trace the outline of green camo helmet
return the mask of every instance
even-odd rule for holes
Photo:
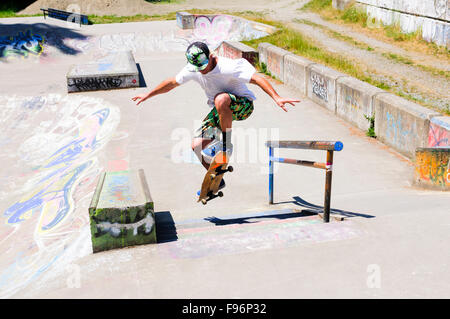
[[[204,70],[207,66],[209,62],[209,58],[210,52],[208,47],[205,43],[201,42],[195,42],[190,44],[186,51],[186,56],[188,63],[188,69],[193,72],[196,71]]]

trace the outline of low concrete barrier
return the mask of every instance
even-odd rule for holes
[[[439,116],[437,117],[433,117],[430,121],[430,127],[428,135],[428,147],[450,147],[450,116]]]
[[[181,28],[182,29],[193,29],[194,27],[194,23],[195,17],[193,14],[186,12],[177,12],[176,14],[176,18],[177,26]]]
[[[260,63],[265,63],[269,72],[276,76],[286,84],[298,89],[309,98],[318,104],[325,107],[339,116],[362,130],[367,131],[370,127],[370,118],[374,118],[375,126],[375,133],[378,139],[411,159],[414,157],[416,148],[431,147],[445,147],[450,145],[450,117],[445,116],[364,82],[286,51],[269,43],[261,43],[258,45],[259,59]]]
[[[285,56],[290,55],[292,55],[292,53],[288,51],[278,47],[274,46],[271,46],[267,47],[266,52],[267,69],[269,72],[280,80],[283,81],[284,77],[284,60]]]
[[[283,82],[287,85],[291,86],[299,90],[302,94],[307,95],[307,83],[308,85],[307,76],[307,68],[315,63],[304,58],[294,54],[290,54],[285,56],[284,61],[284,75]]]
[[[117,172],[103,173],[100,177],[89,208],[89,212],[91,231],[91,237],[94,254],[96,252],[129,246],[152,243],[156,243],[156,230],[154,210],[154,204],[151,198],[147,183],[142,169],[138,171],[121,171]]]
[[[417,186],[437,190],[450,191],[450,148],[418,148],[415,153],[415,167],[413,183]]]
[[[236,59],[243,58],[250,62],[254,67],[258,60],[258,52],[252,48],[242,43],[235,41],[223,41],[221,45],[216,49],[216,53],[220,56],[227,57],[227,58]]]
[[[367,83],[351,77],[344,77],[338,79],[336,83],[337,96],[336,109],[336,114],[362,130],[367,131],[370,127],[370,118],[374,117],[373,97],[377,94],[386,92]]]
[[[374,99],[375,113],[375,132],[379,140],[392,147],[409,158],[414,158],[416,148],[427,146],[428,136],[430,125],[430,118],[441,115],[440,114],[414,103],[392,94],[391,93],[377,95]]]
[[[307,96],[315,102],[325,107],[336,114],[336,80],[347,75],[341,73],[329,68],[319,64],[313,64],[307,68]]]
[[[136,87],[140,87],[139,74],[133,55],[131,51],[125,51],[112,53],[96,61],[84,64],[75,65],[71,67],[66,77],[68,92],[75,92],[101,90]]]
[[[259,43],[258,46],[259,62],[260,64],[264,63],[267,67],[267,56],[268,52],[267,51],[269,47],[273,46],[273,45],[269,43],[263,42],[264,43]]]

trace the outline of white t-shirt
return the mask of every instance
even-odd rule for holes
[[[217,94],[222,93],[231,93],[237,96],[245,97],[252,101],[256,99],[255,95],[247,88],[246,83],[249,83],[256,70],[246,59],[231,59],[223,57],[219,57],[215,68],[206,74],[203,74],[199,72],[192,72],[188,70],[186,65],[176,76],[176,82],[181,85],[191,80],[198,82],[202,88],[203,88],[208,99],[208,104],[210,107],[214,107],[214,99]]]

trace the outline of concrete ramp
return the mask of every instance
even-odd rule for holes
[[[70,69],[67,75],[67,84],[68,92],[94,91],[99,90],[106,90],[124,88],[139,87],[139,73],[133,55],[131,51],[124,51],[109,54],[99,60],[83,64],[74,65]]]

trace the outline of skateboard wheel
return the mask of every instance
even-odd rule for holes
[[[216,176],[216,174],[211,174],[210,176],[211,180],[215,178]]]
[[[229,172],[233,172],[233,167],[231,166],[229,166],[228,169]]]
[[[218,194],[219,197],[223,197],[223,195],[224,195],[222,191],[219,191]]]
[[[207,204],[207,200],[206,199],[202,199],[201,201],[203,205],[206,205]]]

